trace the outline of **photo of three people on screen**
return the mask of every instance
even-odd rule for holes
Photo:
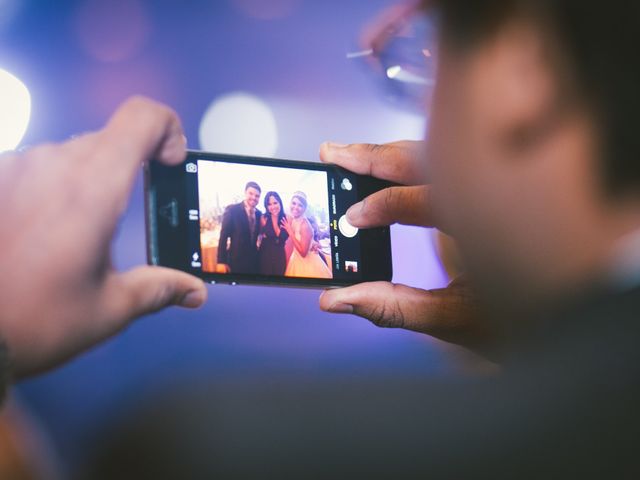
[[[210,188],[200,189],[201,193],[201,243],[203,262],[202,268],[205,272],[229,274],[245,274],[310,278],[332,278],[332,267],[327,202],[311,202],[307,193],[301,190],[290,191],[280,180],[282,196],[275,188],[263,193],[262,185],[253,179],[241,185],[224,182],[224,187],[212,188],[212,182],[222,183],[220,175],[212,176],[208,182],[205,169],[201,167],[199,181]],[[326,181],[318,176],[318,172],[300,172],[296,175],[313,176],[315,189],[326,192]],[[229,192],[232,186],[236,187],[236,193]],[[285,207],[283,197],[289,200]],[[229,203],[222,198],[235,201]],[[237,193],[242,190],[242,197]]]

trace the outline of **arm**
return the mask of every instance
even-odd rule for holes
[[[310,245],[312,238],[312,229],[307,219],[303,219],[301,230],[301,237],[299,241],[293,233],[293,227],[291,222],[286,216],[282,222],[282,226],[288,233],[290,238],[293,243],[294,247],[302,257],[306,257],[309,251]]]
[[[1,406],[6,394],[7,388],[11,381],[11,372],[7,347],[3,340],[0,337],[0,404]]]
[[[232,208],[228,207],[224,212],[222,222],[219,241],[218,248],[218,252],[217,259],[218,265],[228,265],[228,255],[227,244],[231,234],[232,224]]]

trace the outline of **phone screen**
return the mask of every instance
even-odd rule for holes
[[[312,163],[260,160],[222,155],[191,153],[184,165],[185,193],[186,199],[189,267],[193,274],[197,271],[206,277],[210,275],[270,279],[313,279],[329,283],[356,283],[362,280],[362,263],[361,232],[349,224],[345,215],[347,209],[358,201],[358,176],[335,167]]]

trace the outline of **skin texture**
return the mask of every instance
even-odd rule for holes
[[[384,145],[321,145],[320,159],[351,170],[403,184],[373,195],[347,212],[350,223],[361,228],[397,223],[436,227],[455,238],[466,270],[465,281],[455,281],[446,289],[428,291],[386,283],[361,285],[323,292],[319,304],[325,311],[357,314],[380,326],[412,329],[479,350],[496,342],[496,333],[486,320],[488,311],[493,317],[507,320],[542,309],[572,295],[606,274],[617,240],[640,225],[640,206],[636,198],[608,198],[599,177],[599,136],[586,102],[571,95],[571,85],[557,62],[562,58],[555,41],[535,25],[514,18],[483,43],[464,51],[442,46],[427,143],[400,142]]]
[[[7,344],[16,378],[51,368],[115,334],[136,318],[172,305],[196,308],[206,300],[207,292],[202,281],[187,274],[158,267],[142,266],[127,272],[116,272],[111,264],[111,242],[119,220],[126,207],[132,185],[142,163],[153,158],[168,165],[178,164],[185,158],[185,141],[179,120],[170,109],[144,98],[133,98],[121,106],[103,129],[58,145],[45,145],[20,153],[6,154],[0,157],[0,197],[5,205],[13,205],[3,213],[0,234],[3,254],[0,258],[0,271],[12,273],[0,279],[0,334]]]

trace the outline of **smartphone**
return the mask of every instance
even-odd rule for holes
[[[149,264],[173,268],[193,274],[210,283],[253,284],[317,287],[344,286],[363,282],[392,279],[390,232],[388,227],[359,230],[348,223],[345,214],[348,208],[374,192],[389,186],[387,182],[353,173],[335,166],[318,163],[189,151],[183,164],[169,167],[154,161],[144,166],[147,251]]]

